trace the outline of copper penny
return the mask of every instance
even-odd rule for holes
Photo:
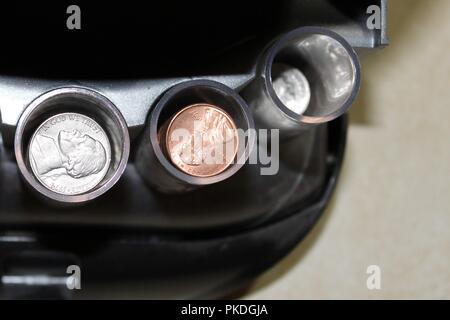
[[[236,125],[230,116],[221,108],[210,104],[202,103],[188,106],[184,108],[172,117],[167,127],[165,138],[166,152],[172,163],[183,172],[190,175],[198,177],[208,177],[217,175],[227,169],[233,162],[236,156],[238,148],[238,137]]]

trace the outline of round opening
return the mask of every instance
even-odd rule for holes
[[[254,127],[253,119],[244,100],[230,88],[218,82],[207,80],[193,80],[175,86],[164,94],[151,113],[150,122],[150,138],[153,149],[159,161],[168,172],[180,180],[192,185],[205,185],[215,183],[226,179],[239,170],[246,161],[255,141],[254,135],[249,133]],[[237,151],[232,163],[229,163],[215,174],[207,174],[203,176],[199,174],[189,174],[175,165],[167,153],[166,136],[167,129],[183,111],[189,112],[194,111],[191,115],[191,120],[199,116],[201,124],[205,122],[203,116],[206,109],[213,110],[210,114],[213,118],[211,123],[216,123],[219,118],[225,122],[230,119],[229,124],[237,130]],[[219,116],[222,111],[223,115]]]
[[[282,37],[269,49],[264,65],[266,88],[275,105],[286,115],[294,121],[306,123],[320,123],[329,121],[345,113],[355,99],[360,83],[360,69],[357,56],[349,44],[340,36],[326,29],[307,27],[295,30]]]
[[[15,136],[15,153],[20,172],[31,187],[46,197],[61,203],[82,203],[93,199],[101,195],[111,188],[118,180],[125,169],[128,160],[130,144],[126,123],[119,111],[110,101],[103,96],[91,90],[77,87],[55,89],[40,96],[28,106],[20,117]]]

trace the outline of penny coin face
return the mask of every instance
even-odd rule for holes
[[[111,160],[111,149],[109,140],[107,135],[101,126],[91,118],[77,113],[62,113],[51,117],[39,126],[31,138],[28,151],[28,158],[33,173],[39,182],[48,189],[56,193],[66,195],[76,195],[88,192],[96,187],[104,178],[109,168]]]
[[[170,121],[165,136],[166,152],[172,163],[183,172],[190,175],[198,177],[208,177],[217,175],[227,169],[233,162],[236,156],[238,148],[238,134],[236,126],[231,117],[219,107],[209,104],[195,104],[187,107],[178,112]]]

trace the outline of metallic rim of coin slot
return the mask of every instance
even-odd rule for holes
[[[204,176],[200,174],[188,174],[172,163],[168,155],[166,146],[167,136],[162,134],[168,130],[169,124],[173,123],[182,110],[188,107],[208,107],[215,112],[224,111],[231,121],[227,125],[246,131],[254,128],[254,122],[250,111],[244,100],[232,89],[218,82],[209,80],[193,80],[176,85],[167,91],[151,111],[142,137],[138,149],[136,159],[136,166],[141,175],[149,185],[159,191],[166,193],[172,193],[185,192],[203,186],[219,182],[227,179],[236,173],[246,161],[255,143],[254,135],[247,136],[244,141],[240,141],[243,137],[238,134],[238,150],[233,162],[215,174]],[[225,123],[228,118],[220,116]]]
[[[95,199],[109,190],[120,178],[126,167],[130,150],[130,139],[126,123],[120,112],[112,102],[102,95],[90,89],[79,87],[65,87],[52,90],[43,94],[29,104],[20,117],[14,139],[14,147],[17,163],[21,174],[27,184],[43,198],[59,204],[79,204]]]
[[[320,27],[300,27],[280,37],[266,49],[257,65],[257,75],[255,79],[242,93],[247,102],[254,110],[254,117],[258,125],[267,128],[276,128],[283,129],[282,133],[292,132],[307,126],[331,121],[345,113],[356,98],[360,85],[360,66],[358,57],[349,43],[343,38],[334,32]]]

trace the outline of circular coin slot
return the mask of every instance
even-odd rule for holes
[[[254,134],[248,134],[254,127],[253,119],[244,100],[232,89],[220,83],[209,80],[193,80],[176,85],[165,93],[151,112],[150,120],[139,148],[137,166],[141,174],[146,181],[157,189],[167,193],[176,192],[182,192],[222,181],[232,176],[244,165],[255,142]]]
[[[282,37],[268,50],[263,63],[265,87],[275,107],[279,109],[283,115],[298,123],[322,123],[332,120],[346,112],[354,100],[358,91],[360,83],[360,69],[358,59],[353,49],[344,39],[335,33],[324,28],[302,27],[291,32]]]
[[[129,137],[125,121],[116,107],[107,99],[101,95],[89,89],[74,87],[56,89],[44,94],[36,99],[26,108],[19,121],[15,137],[15,147],[16,159],[21,173],[27,183],[40,194],[59,203],[81,203],[94,199],[109,190],[117,181],[125,169],[129,153]]]

